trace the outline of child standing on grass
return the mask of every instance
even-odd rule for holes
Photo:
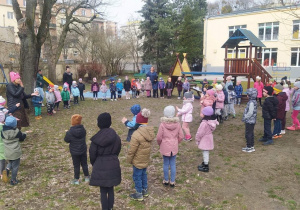
[[[36,120],[40,120],[42,118],[41,115],[41,108],[43,100],[44,99],[40,96],[39,91],[39,90],[40,89],[36,88],[34,89],[34,93],[36,93],[36,95],[32,97],[32,101],[35,111],[35,118]]]
[[[221,123],[223,123],[222,110],[224,109],[224,105],[225,97],[223,90],[223,86],[221,84],[217,84],[219,85],[216,85],[216,101],[215,114],[217,118],[217,120]]]
[[[129,143],[131,139],[131,137],[133,133],[138,127],[136,121],[137,114],[140,112],[141,108],[139,104],[134,104],[136,105],[133,105],[130,109],[133,115],[134,115],[131,121],[130,122],[127,118],[123,117],[122,121],[129,130],[128,129],[128,134],[126,139]]]
[[[83,82],[82,78],[79,78],[78,87],[78,88],[80,92],[80,100],[83,101],[84,101],[84,95],[83,95],[85,88],[85,84]]]
[[[65,108],[69,109],[70,107],[69,108],[70,93],[68,90],[67,86],[65,85],[64,84],[63,89],[61,93],[62,100],[64,104],[64,108],[67,109]]]
[[[178,77],[178,79],[175,84],[176,88],[177,86],[178,95],[178,99],[181,99],[182,87],[183,83],[182,82],[182,77]]]
[[[227,76],[226,79],[225,88],[228,93],[229,88],[228,90],[228,88],[231,84],[233,86],[232,80],[232,76],[230,75],[231,76]]]
[[[298,81],[294,83],[294,91],[292,99],[292,105],[293,109],[292,116],[291,116],[293,121],[293,125],[289,127],[287,127],[288,130],[292,130],[292,131],[296,130],[300,130],[300,125],[299,121],[297,117],[300,111],[300,81]]]
[[[149,195],[148,191],[147,168],[150,162],[150,155],[152,142],[155,138],[154,127],[152,126],[147,126],[148,122],[148,118],[150,117],[150,109],[143,109],[137,116],[136,121],[138,125],[139,123],[139,128],[133,133],[129,149],[127,156],[127,162],[133,165],[133,179],[135,186],[136,192],[130,195],[134,200],[143,201],[144,197],[148,197]]]
[[[100,89],[99,85],[96,78],[94,76],[93,81],[93,83],[91,85],[91,90],[93,93],[93,100],[97,100],[98,98],[98,93]]]
[[[151,97],[152,84],[150,78],[151,77],[147,77],[146,81],[145,82],[145,88],[147,95],[148,98]]]
[[[202,110],[206,107],[209,106],[213,107],[213,105],[216,100],[215,93],[213,89],[208,89],[210,90],[207,90],[205,95],[203,96],[205,97],[201,97],[200,102],[201,107],[200,112],[200,117],[202,118],[205,116],[202,114]]]
[[[8,180],[5,168],[5,160],[4,149],[4,145],[1,135],[0,136],[0,179],[4,181],[3,182],[7,183],[8,181]],[[3,124],[4,126],[3,122],[5,121],[5,116],[4,112],[1,111],[0,114],[0,133],[3,129]]]
[[[257,100],[256,102],[257,95],[257,91],[255,88],[251,88],[247,90],[247,96],[249,100],[244,111],[243,118],[242,120],[245,124],[245,133],[246,143],[246,147],[242,148],[243,153],[244,152],[248,152],[250,153],[255,151],[254,146],[254,128],[256,123],[257,113]]]
[[[202,164],[198,166],[198,170],[202,172],[209,172],[209,151],[214,149],[213,132],[216,128],[216,126],[220,124],[217,120],[213,120],[212,116],[213,116],[214,112],[213,108],[209,106],[205,107],[202,111],[202,115],[203,113],[204,117],[201,122],[196,135],[195,139],[199,149],[202,150],[203,154],[203,160]]]
[[[91,139],[91,145],[89,151],[90,157],[90,161],[93,167],[90,183],[91,186],[99,186],[100,188],[102,209],[113,209],[114,203],[114,186],[121,184],[121,172],[120,163],[118,157],[121,150],[121,140],[117,133],[111,127],[111,115],[108,113],[103,113],[98,116],[97,124],[100,129]]]
[[[226,112],[226,114],[227,112],[226,119],[229,114],[233,114],[232,115],[234,119],[236,114],[235,111],[234,107],[236,96],[236,95],[234,91],[233,85],[229,85],[228,88],[228,102],[225,106]]]
[[[158,80],[157,82],[158,77],[157,76],[154,78],[153,85],[153,98],[158,98]]]
[[[185,132],[185,136],[184,140],[187,141],[191,141],[192,139],[192,137],[190,133],[189,125],[193,120],[192,111],[193,113],[193,106],[192,104],[194,99],[193,96],[192,92],[186,92],[184,95],[183,107],[180,110],[176,105],[177,112],[178,110],[177,116],[182,116],[182,123],[183,121],[182,128]]]
[[[263,137],[258,140],[265,143],[262,144],[265,145],[269,145],[274,143],[272,139],[272,133],[271,128],[272,120],[275,120],[277,115],[277,110],[278,102],[277,98],[273,96],[273,88],[270,86],[265,86],[263,90],[263,94],[266,98],[263,104],[262,109],[262,116],[264,120],[264,133]]]
[[[139,80],[140,79],[136,79],[136,84],[137,88],[136,92],[136,96],[138,99],[140,94],[141,88],[141,84]]]
[[[130,92],[129,94],[131,87],[131,83],[128,78],[128,76],[126,76],[125,79],[124,83],[124,87],[126,94],[126,99],[130,99]]]
[[[113,79],[112,78],[110,84],[109,88],[110,86],[111,97],[111,101],[116,100],[114,101],[118,100],[116,98],[116,94],[117,88],[115,84],[115,80]]]
[[[263,93],[264,85],[261,81],[261,77],[257,76],[256,78],[256,82],[254,84],[254,88],[256,88],[258,93],[258,94],[257,98],[259,99],[259,103],[261,107],[262,105],[261,100],[263,96]],[[271,86],[272,88],[273,83],[272,85],[272,81],[269,86]]]
[[[74,169],[74,178],[71,182],[71,184],[76,185],[80,184],[79,183],[80,171],[80,166],[81,164],[84,174],[85,178],[84,180],[86,183],[89,182],[89,174],[87,162],[87,154],[86,135],[86,131],[84,127],[81,123],[82,119],[82,115],[76,114],[71,117],[71,127],[66,133],[64,140],[65,142],[69,143],[69,149],[72,157]]]
[[[164,176],[163,185],[170,185],[171,187],[175,187],[176,169],[176,156],[178,152],[178,145],[182,140],[184,136],[182,130],[178,117],[175,117],[175,110],[174,106],[168,106],[164,108],[164,117],[161,118],[161,123],[158,130],[157,137],[157,142],[160,147],[160,152],[163,157],[163,166]],[[171,178],[169,183],[169,166],[171,171]]]
[[[46,91],[46,95],[47,107],[47,114],[52,116],[54,112],[53,109],[54,111],[55,96],[53,90],[54,89],[50,86],[48,86],[48,91]]]
[[[145,82],[143,78],[141,81],[141,91],[143,98],[144,96],[145,86]]]
[[[75,81],[73,81],[72,84],[71,91],[74,98],[74,105],[77,104],[77,105],[79,104],[79,100],[78,99],[80,95],[80,92],[77,86],[77,82]]]
[[[182,86],[183,88],[183,95],[187,92],[189,92],[190,88],[190,84],[187,77],[186,79],[185,77],[185,80]]]
[[[289,110],[290,112],[290,103],[291,95],[293,91],[289,86],[288,84],[284,84],[283,87],[283,92],[285,92],[286,93],[288,98],[286,102],[286,107],[283,120],[282,119],[282,123],[281,134],[285,134],[286,132],[285,133],[286,123],[286,114]]]
[[[131,82],[131,88],[132,94],[132,98],[136,98],[136,94],[137,88],[136,84],[135,79],[132,79]]]
[[[12,173],[10,183],[11,185],[15,185],[18,184],[17,176],[20,164],[20,160],[22,153],[21,148],[20,141],[24,141],[26,137],[26,133],[22,133],[17,127],[17,122],[16,118],[12,116],[8,116],[5,120],[5,124],[1,133],[1,135],[4,145],[4,153],[5,157],[9,162],[6,169],[7,175],[8,176],[10,170]]]
[[[278,101],[278,105],[277,112],[276,120],[274,122],[273,139],[280,138],[282,137],[281,131],[282,125],[281,127],[281,123],[284,118],[286,106],[286,102],[288,98],[288,97],[285,92],[282,92],[283,88],[283,87],[279,82],[279,84],[275,85],[273,89],[274,89],[274,97],[276,97]]]
[[[171,80],[171,77],[169,77],[167,81],[166,87],[167,91],[167,95],[168,99],[171,99],[172,96],[173,84]]]
[[[120,100],[122,96],[123,84],[121,81],[121,79],[119,78],[117,83],[116,86],[118,94],[118,99]]]
[[[102,101],[107,101],[106,97],[108,89],[107,84],[106,86],[106,81],[104,80],[102,80],[102,84],[100,88],[100,90],[102,94]]]
[[[59,90],[58,86],[56,85],[54,85],[54,93],[56,100],[54,106],[54,110],[56,106],[56,110],[59,111],[59,105],[62,100],[61,93]]]
[[[235,87],[236,100],[235,103],[236,104],[239,106],[240,106],[243,92],[243,88],[241,84],[241,81],[237,81],[237,85]]]
[[[162,77],[160,77],[158,86],[160,91],[160,98],[164,98],[164,92],[166,85]]]

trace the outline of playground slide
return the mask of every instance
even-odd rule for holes
[[[49,84],[54,85],[47,77],[43,76],[43,79]],[[57,87],[61,90],[62,90],[62,87],[61,86]]]

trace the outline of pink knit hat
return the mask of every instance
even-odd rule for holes
[[[207,90],[206,93],[211,96],[214,96],[215,93],[214,90],[210,89],[211,90]]]
[[[19,73],[15,72],[10,72],[10,76],[11,82],[14,82],[16,79],[20,79],[20,77]]]

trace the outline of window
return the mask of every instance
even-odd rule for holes
[[[259,24],[259,39],[264,41],[271,40],[278,40],[279,28],[279,22],[270,22],[268,23],[263,23]]]
[[[66,24],[66,20],[67,19],[63,18],[61,20],[61,25],[65,25]]]
[[[62,9],[61,8],[60,13],[65,13],[66,11],[66,9]]]
[[[230,58],[235,58],[236,56],[236,50],[234,49],[228,49],[227,57]],[[246,53],[245,49],[239,49],[238,52],[238,58],[244,58],[246,57]]]
[[[300,39],[299,29],[300,27],[300,20],[296,20],[294,21],[293,22],[293,39]]]
[[[229,37],[231,37],[236,30],[240,28],[245,29],[246,29],[247,25],[237,25],[235,26],[229,26]]]
[[[77,15],[77,11],[75,11],[74,10],[73,15]]]
[[[276,66],[277,64],[277,48],[264,48],[262,51],[262,65],[265,66]]]
[[[82,16],[85,16],[86,15],[86,11],[83,9],[81,13],[82,13]]]
[[[26,6],[26,0],[23,0],[23,6]]]
[[[6,1],[8,5],[12,5],[12,0],[6,0]]]
[[[291,66],[300,66],[300,47],[298,48],[291,48]]]
[[[9,19],[13,19],[14,17],[13,16],[13,12],[7,12],[7,18]]]
[[[74,57],[78,56],[78,51],[73,51],[73,53]]]

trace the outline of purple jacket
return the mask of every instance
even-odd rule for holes
[[[196,135],[195,139],[199,149],[204,150],[212,150],[214,149],[213,132],[216,128],[217,125],[219,125],[219,122],[216,120],[202,120],[197,132]]]
[[[182,108],[183,109],[178,109],[178,115],[182,115],[182,121],[185,122],[192,122],[193,118],[192,114],[193,110],[192,100],[184,100],[184,104]]]
[[[99,91],[99,84],[97,82],[93,82],[91,86],[91,91],[95,90],[94,89],[95,86],[95,89],[98,93]]]
[[[165,89],[166,85],[164,81],[159,81],[158,86],[159,89]]]

